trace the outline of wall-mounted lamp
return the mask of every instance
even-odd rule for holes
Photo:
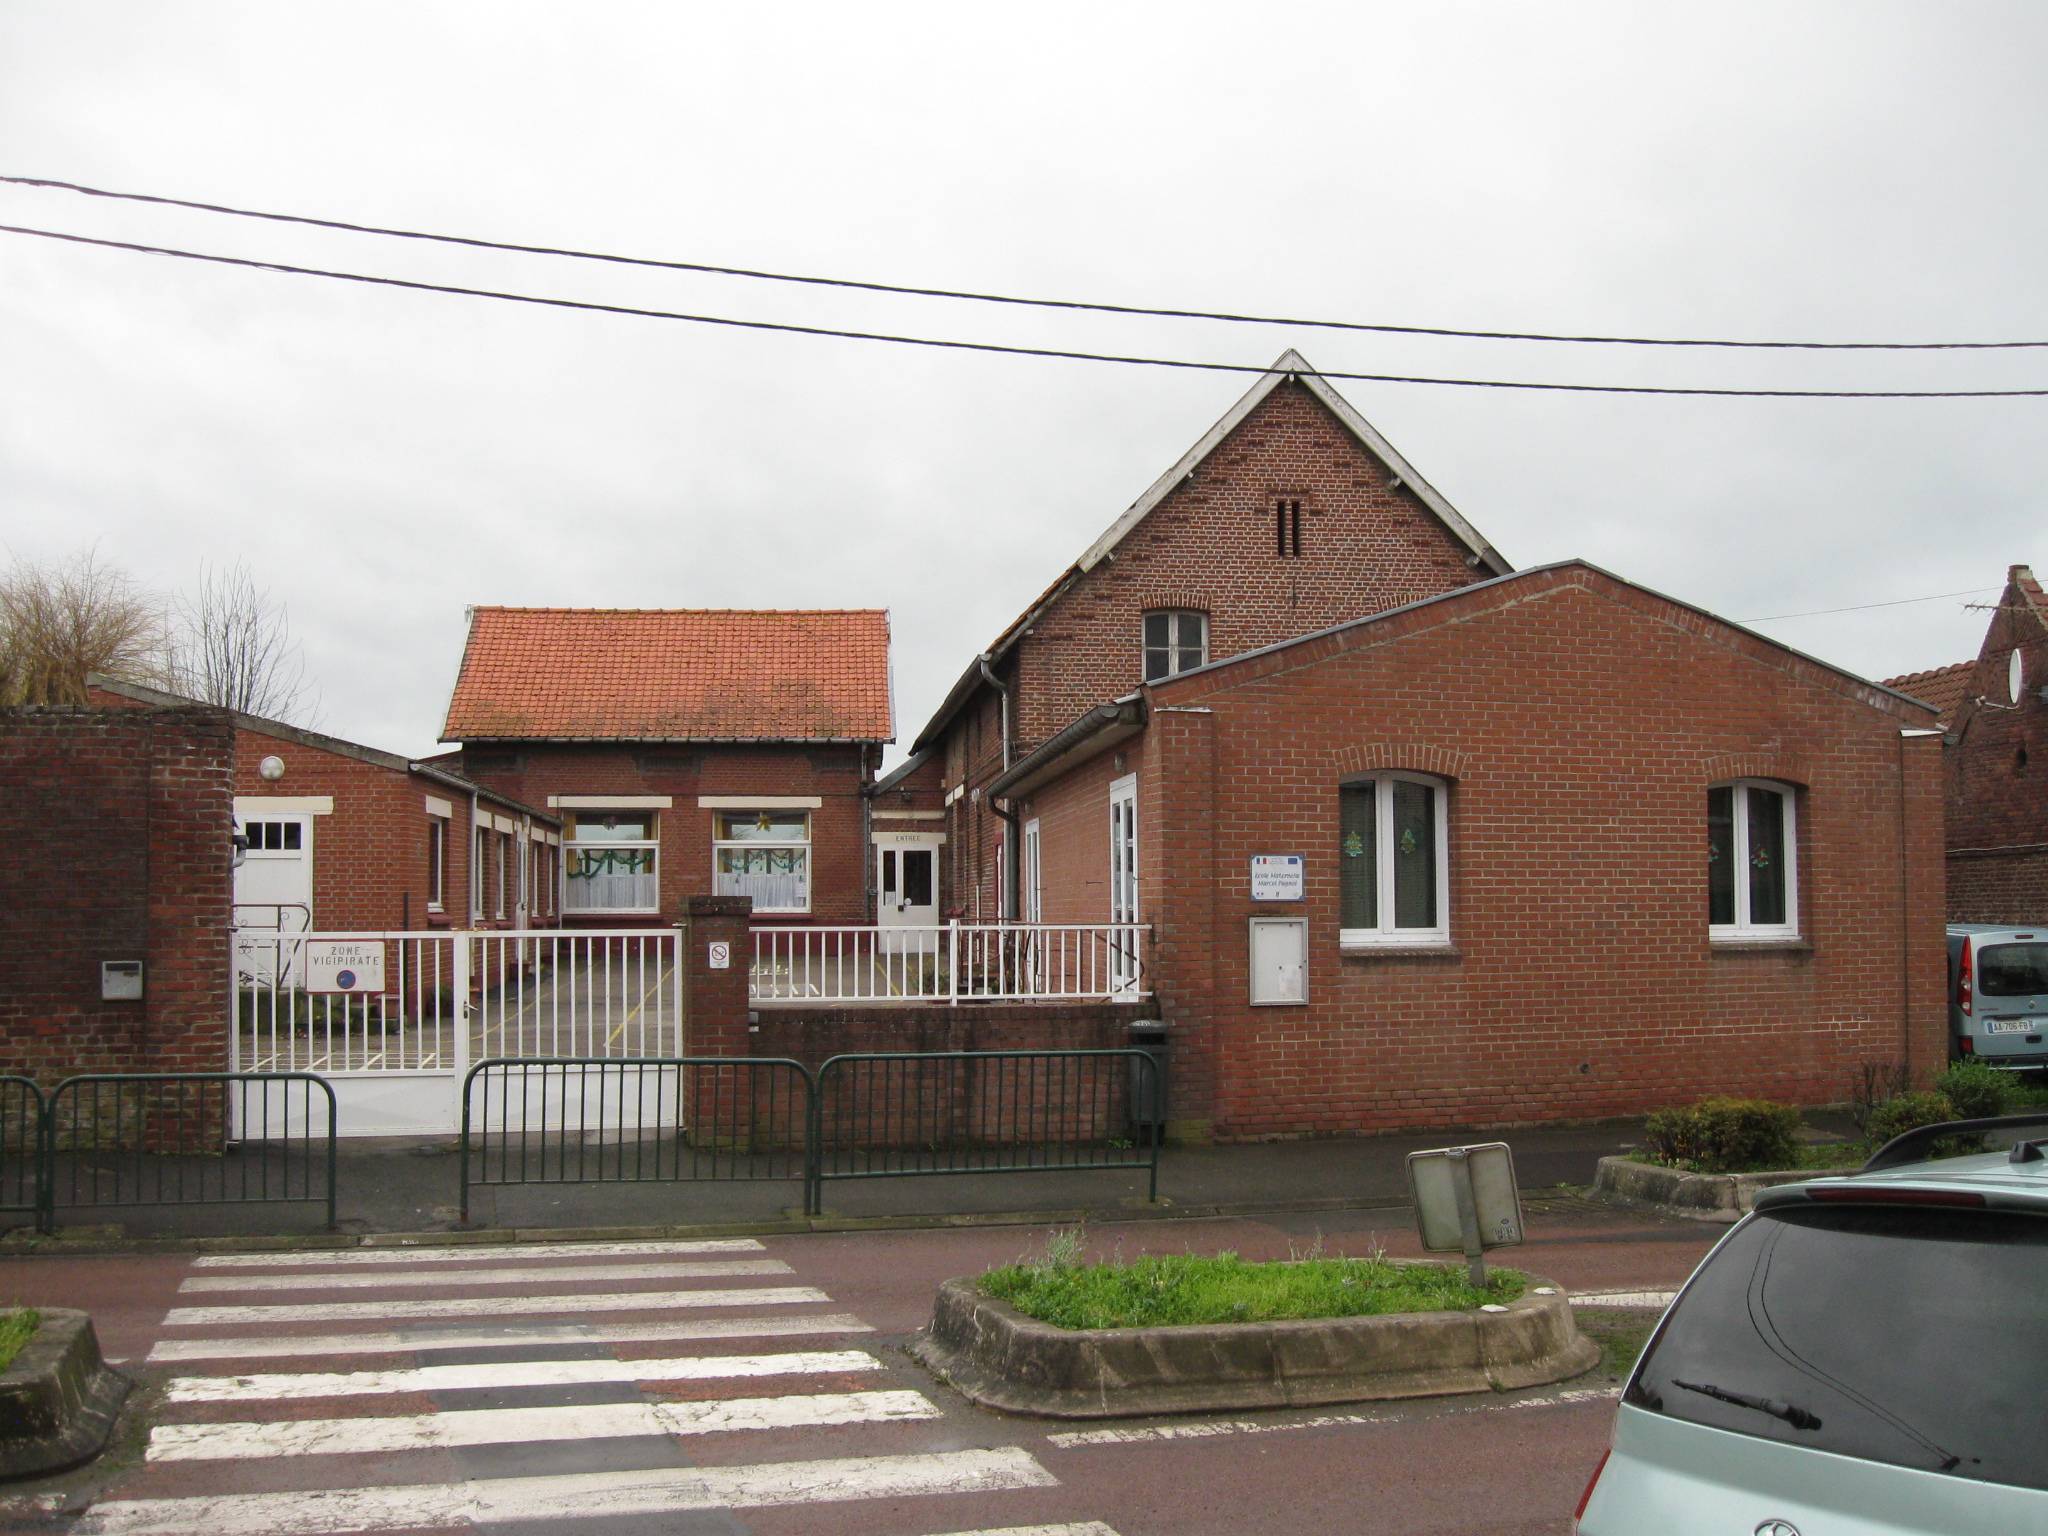
[[[264,757],[259,763],[258,768],[259,775],[264,781],[275,782],[280,780],[285,776],[286,766],[282,757],[272,755]]]

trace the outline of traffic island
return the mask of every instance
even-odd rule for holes
[[[1001,1411],[1059,1418],[1093,1418],[1302,1406],[1504,1390],[1550,1383],[1587,1371],[1600,1362],[1600,1348],[1578,1331],[1563,1289],[1531,1276],[1523,1297],[1496,1308],[1152,1327],[1067,1329],[1027,1317],[965,1277],[942,1284],[931,1323],[906,1345],[908,1352],[972,1402]]]
[[[1778,1185],[1800,1182],[1843,1170],[1809,1169],[1717,1174],[1707,1174],[1636,1161],[1621,1155],[1600,1158],[1592,1191],[1593,1198],[1640,1208],[1646,1207],[1663,1214],[1709,1223],[1733,1223],[1749,1212],[1759,1191]]]
[[[91,1459],[105,1447],[131,1383],[104,1363],[89,1314],[60,1308],[37,1308],[41,1324],[0,1375],[0,1480],[16,1480],[57,1472]]]

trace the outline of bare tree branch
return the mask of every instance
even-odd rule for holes
[[[166,612],[162,600],[138,586],[126,573],[98,562],[96,552],[89,549],[65,561],[40,564],[18,557],[0,582],[0,703],[81,705],[87,702],[86,675],[95,672],[160,687],[168,680]]]
[[[174,688],[189,697],[269,719],[310,726],[317,711],[317,691],[308,684],[300,648],[290,640],[287,609],[254,581],[246,567],[204,567],[196,592],[178,599],[171,657]]]

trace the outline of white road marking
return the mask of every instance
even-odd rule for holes
[[[1059,1485],[1056,1479],[1021,1448],[771,1464],[479,1480],[458,1484],[120,1501],[94,1506],[71,1528],[73,1536],[303,1536],[603,1515],[643,1516],[692,1509],[744,1508],[927,1495],[966,1494]]]
[[[1290,1422],[1218,1421],[1125,1429],[1109,1429],[1052,1434],[1047,1437],[1048,1444],[1061,1449],[1108,1444],[1124,1444],[1208,1438],[1220,1436],[1262,1434],[1315,1428],[1360,1426],[1413,1421],[1416,1415],[1395,1413],[1322,1415]],[[1452,1407],[1445,1412],[1459,1414],[1552,1406],[1619,1398],[1619,1388],[1588,1388],[1513,1400]]]
[[[1676,1297],[1676,1291],[1623,1291],[1615,1292],[1571,1293],[1568,1298],[1572,1305],[1586,1307],[1653,1308],[1660,1309],[1668,1307]]]
[[[434,1349],[500,1347],[569,1342],[648,1343],[875,1331],[871,1326],[848,1314],[817,1314],[805,1316],[732,1318],[611,1324],[541,1324],[475,1330],[416,1331],[407,1336],[387,1331],[331,1335],[289,1335],[157,1341],[146,1358],[152,1363],[261,1358],[310,1358],[328,1355],[406,1353]]]
[[[515,1257],[520,1261],[763,1251],[763,1244],[752,1238],[709,1240],[544,1244],[536,1243],[330,1250],[297,1250],[284,1252],[208,1255],[194,1259],[193,1268],[279,1267],[500,1261]]]
[[[775,1258],[634,1265],[585,1266],[566,1269],[536,1268],[506,1268],[385,1273],[217,1275],[187,1277],[179,1286],[180,1293],[353,1289],[438,1286],[461,1287],[531,1284],[602,1284],[626,1281],[720,1278],[792,1273],[789,1264]]]
[[[793,1286],[783,1288],[609,1293],[527,1297],[447,1298],[284,1305],[236,1305],[173,1308],[163,1319],[168,1327],[212,1326],[323,1321],[387,1321],[418,1318],[520,1316],[721,1306],[750,1306],[827,1302],[831,1298],[816,1288]]]
[[[882,1368],[878,1357],[863,1351],[845,1351],[672,1358],[620,1361],[611,1359],[507,1362],[435,1366],[385,1371],[179,1377],[168,1383],[167,1399],[174,1402],[282,1400],[425,1391],[591,1383],[625,1383],[872,1371]]]
[[[621,1403],[555,1407],[461,1410],[421,1415],[158,1426],[151,1433],[147,1456],[150,1461],[245,1459],[305,1455],[384,1453],[428,1448],[649,1435],[680,1435],[938,1418],[939,1411],[918,1391],[898,1391],[805,1395],[681,1403]]]
[[[1119,1536],[1109,1525],[1089,1520],[1088,1522],[1047,1525],[1017,1526],[966,1532],[946,1533],[946,1536]]]

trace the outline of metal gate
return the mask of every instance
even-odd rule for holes
[[[238,1072],[311,1072],[334,1086],[341,1136],[452,1134],[460,1122],[463,1080],[472,1063],[494,1058],[647,1058],[685,1055],[683,954],[679,929],[391,932],[299,932],[238,928],[233,943],[231,1070]]]

